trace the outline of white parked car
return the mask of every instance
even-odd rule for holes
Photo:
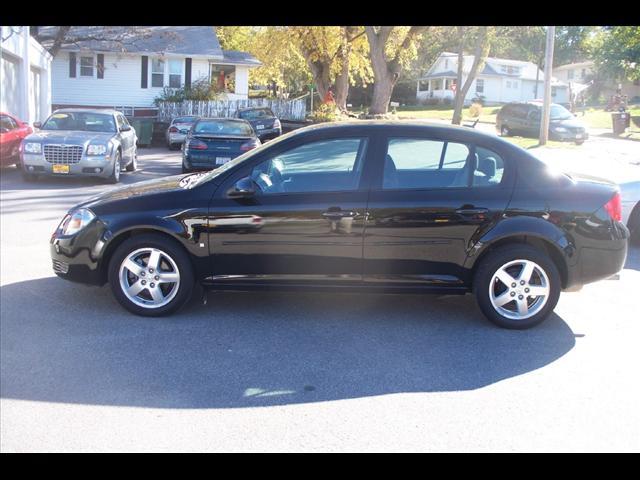
[[[179,147],[183,144],[190,129],[199,118],[198,116],[183,116],[174,118],[167,129],[165,136],[167,147],[171,150]]]

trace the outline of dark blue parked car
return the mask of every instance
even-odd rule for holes
[[[235,117],[249,121],[253,127],[261,141],[278,137],[282,134],[282,127],[279,119],[278,119],[270,108],[261,107],[259,108],[250,108],[240,109],[236,111]]]
[[[184,173],[196,170],[209,170],[214,169],[230,161],[240,155],[261,145],[261,142],[250,123],[246,120],[225,118],[201,118],[194,124],[186,139],[183,151],[182,171]]]

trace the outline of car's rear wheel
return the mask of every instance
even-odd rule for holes
[[[192,265],[185,251],[174,241],[161,235],[147,234],[131,237],[116,249],[109,263],[109,282],[114,295],[121,305],[132,313],[143,316],[158,316],[167,315],[176,311],[190,299],[194,285],[194,274]]]
[[[501,136],[506,137],[510,136],[511,135],[511,131],[506,125],[502,125],[500,130]]]
[[[501,248],[489,254],[482,262],[475,274],[473,288],[480,308],[487,318],[500,327],[512,329],[524,329],[532,327],[544,321],[554,309],[559,299],[561,284],[559,272],[552,260],[545,253],[526,245],[514,245]]]

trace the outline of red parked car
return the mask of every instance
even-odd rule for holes
[[[33,129],[27,124],[19,120],[15,117],[5,112],[0,112],[0,166],[4,167],[14,164],[18,165],[20,160],[19,151],[20,144],[24,138],[33,132]]]

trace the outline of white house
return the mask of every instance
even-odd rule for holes
[[[248,99],[248,70],[261,64],[256,58],[245,52],[221,50],[214,26],[185,26],[169,27],[159,26],[155,27],[72,27],[67,38],[74,40],[64,44],[54,58],[52,65],[52,108],[75,107],[115,107],[127,115],[144,116],[156,114],[154,99],[160,95],[165,87],[175,88],[189,86],[200,80],[216,83],[227,99]],[[47,35],[47,29],[55,29],[59,27],[41,27],[41,34],[53,38],[54,30]],[[97,39],[86,40],[92,35]]]
[[[544,74],[535,64],[528,62],[488,57],[483,68],[471,85],[465,97],[465,104],[471,103],[472,99],[478,97],[483,97],[486,104],[498,104],[516,101],[527,101],[542,98],[544,93]],[[416,96],[419,103],[448,99],[453,100],[458,68],[458,53],[442,52],[423,77],[418,80]],[[552,84],[552,100],[556,103],[565,103],[569,102],[568,87],[565,83],[554,80]],[[464,55],[462,82],[465,83],[474,60],[474,55]]]
[[[559,66],[554,68],[554,74],[560,80],[567,83],[588,84],[597,77],[593,60]],[[634,81],[624,80],[617,83],[609,78],[600,82],[600,91],[605,97],[614,94],[619,90],[625,95],[632,99],[640,97],[640,79]]]
[[[35,39],[30,36],[28,26],[1,26],[0,57],[0,111],[13,114],[23,121],[31,124],[38,121],[43,121],[51,113],[51,65],[52,57]]]

